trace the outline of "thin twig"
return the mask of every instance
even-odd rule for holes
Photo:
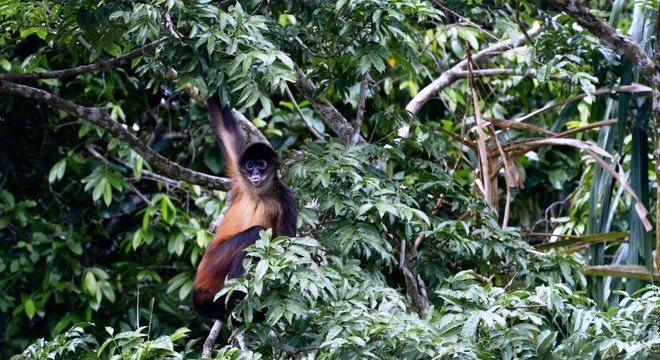
[[[87,144],[86,148],[90,154],[97,158],[101,160],[107,165],[111,166],[116,167],[116,165],[112,163],[105,157],[101,153],[96,150],[92,144]],[[129,183],[129,186],[136,195],[146,204],[150,204],[150,201],[133,183]]]
[[[553,137],[561,138],[570,136],[571,135],[589,130],[602,127],[609,126],[616,124],[619,121],[616,119],[611,119],[609,120],[605,120],[596,122],[583,126],[568,130],[558,134],[555,134]]]
[[[303,122],[310,132],[318,139],[323,139],[322,135],[316,130],[311,122],[307,118],[302,111],[298,103],[292,93],[288,85],[289,84],[285,84],[285,91],[287,96],[292,103],[297,112],[301,118]]]
[[[554,108],[559,107],[572,102],[583,99],[590,94],[581,93],[559,101],[552,101],[544,106],[525,115],[510,121],[521,122],[526,121],[542,113]],[[622,86],[618,86],[611,88],[606,88],[598,89],[591,95],[596,96],[615,93],[650,93],[653,91],[650,87],[636,83]]]
[[[506,128],[504,129],[510,128],[514,129],[540,133],[552,136],[556,136],[557,134],[551,131],[544,128],[529,124],[525,123],[522,123],[510,120],[502,119],[491,118],[486,120],[500,128]]]

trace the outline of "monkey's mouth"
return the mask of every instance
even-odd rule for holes
[[[250,180],[253,184],[259,186],[262,180],[262,179],[261,175],[257,174],[254,174],[249,177]]]

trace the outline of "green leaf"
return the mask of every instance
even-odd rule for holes
[[[143,159],[140,155],[136,155],[135,158],[134,162],[133,171],[134,176],[138,182],[141,178],[143,169]]]
[[[260,260],[256,267],[255,272],[255,280],[258,281],[262,279],[266,273],[268,268],[268,264],[266,260]]]
[[[53,183],[62,179],[66,169],[66,158],[64,158],[56,163],[51,169],[49,173],[48,180],[48,182],[52,184]]]
[[[36,312],[36,308],[34,303],[33,300],[28,298],[24,301],[23,306],[24,304],[24,310],[29,319],[33,318]]]
[[[189,280],[187,280],[179,289],[178,295],[179,299],[179,300],[183,301],[191,292],[193,287],[193,282]]]
[[[539,359],[552,359],[551,352],[554,346],[556,339],[558,333],[549,330],[545,330],[540,333],[537,339],[537,346],[536,350]]]
[[[104,202],[108,207],[112,202],[112,188],[109,182],[105,182],[103,190],[103,196]]]
[[[201,248],[204,248],[207,244],[207,231],[203,229],[201,229],[197,231],[196,236],[196,241],[197,245]]]
[[[96,296],[97,288],[97,282],[95,277],[92,271],[88,271],[85,275],[83,281],[83,290],[88,294],[94,296]]]

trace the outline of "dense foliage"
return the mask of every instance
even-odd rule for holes
[[[223,209],[226,193],[221,187],[198,185],[164,173],[127,139],[130,135],[168,159],[189,169],[218,176],[225,168],[202,102],[216,93],[248,117],[248,131],[263,133],[284,158],[282,176],[296,192],[299,212],[298,238],[274,237],[267,230],[249,251],[246,278],[230,281],[227,290],[247,294],[222,329],[213,357],[220,359],[320,358],[474,358],[485,359],[552,358],[660,358],[660,290],[644,278],[587,276],[586,269],[594,265],[625,264],[653,269],[651,252],[655,246],[638,213],[641,205],[651,210],[651,190],[658,188],[649,159],[651,104],[647,81],[631,64],[557,8],[543,2],[378,0],[302,1],[36,1],[0,0],[0,272],[0,357],[19,359],[197,359],[211,323],[195,315],[190,298],[195,269],[212,235],[206,227]],[[658,1],[583,1],[652,56]],[[626,242],[577,243],[543,252],[533,246],[565,236],[606,233],[625,230]],[[432,81],[450,72],[454,78],[412,113],[405,110]],[[123,136],[71,110],[77,104],[107,115],[110,123],[122,125]],[[50,92],[46,100],[6,90],[8,82]],[[487,133],[486,161],[479,150],[480,130]],[[510,44],[485,56],[480,50],[503,44]],[[63,69],[79,69],[71,75],[44,73]],[[471,57],[476,59],[468,68],[454,68]],[[633,84],[632,90],[614,91],[614,86]],[[617,183],[602,162],[620,177]],[[71,103],[61,106],[52,95]]]

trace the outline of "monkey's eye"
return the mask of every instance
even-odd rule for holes
[[[267,165],[266,161],[264,160],[257,160],[255,166],[258,168],[256,169],[262,170],[266,169]]]
[[[254,162],[252,160],[248,160],[245,165],[246,169],[249,171],[251,171],[254,167]]]

